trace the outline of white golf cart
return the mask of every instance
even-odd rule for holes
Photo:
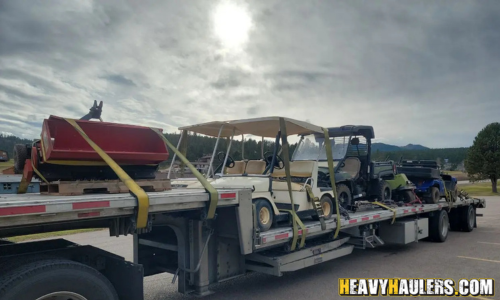
[[[250,119],[212,122],[178,128],[184,132],[188,131],[210,136],[217,138],[211,161],[206,176],[213,187],[226,189],[237,188],[247,188],[252,189],[252,197],[256,207],[256,212],[260,230],[264,232],[281,221],[289,221],[289,214],[282,211],[292,211],[290,193],[286,177],[283,159],[280,155],[280,117],[265,117]],[[293,209],[299,218],[309,216],[315,219],[329,219],[336,210],[333,202],[334,193],[330,187],[318,187],[318,159],[325,155],[324,134],[323,128],[309,123],[288,118],[282,118],[286,127],[287,136],[312,134],[318,136],[314,143],[308,143],[309,139],[302,138],[295,155],[300,159],[289,162],[289,167],[291,179],[291,189],[294,205]],[[233,138],[239,135],[250,135],[263,138],[276,138],[273,152],[267,152],[263,159],[253,159],[236,161],[229,155]],[[230,138],[226,152],[219,152],[217,156],[221,163],[218,167],[214,167],[214,159],[221,138]],[[188,188],[201,188],[202,184],[197,181],[182,180],[173,180],[172,185],[181,184]],[[314,149],[317,153],[313,159],[306,160],[299,154],[306,151],[309,157]],[[322,210],[318,209],[319,203]]]

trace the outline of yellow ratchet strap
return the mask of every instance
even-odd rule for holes
[[[327,128],[323,128],[324,135],[325,141],[325,150],[327,158],[331,184],[333,193],[334,194],[336,210],[336,228],[334,236],[334,240],[338,235],[340,231],[341,225],[340,214],[339,203],[337,195],[335,180],[335,176],[333,164],[333,157],[330,139],[329,136],[328,130]]]
[[[393,212],[393,218],[391,223],[392,225],[395,221],[396,217],[396,209],[391,208],[377,201],[371,203],[377,205],[378,205],[384,208]]]
[[[450,212],[452,208],[452,203],[453,201],[451,193],[453,193],[450,191],[448,192],[445,184],[443,180],[443,185],[445,193],[445,199],[448,204],[448,212]]]
[[[305,187],[307,193],[310,200],[313,204],[321,225],[321,229],[324,230],[326,229],[326,224],[324,218],[324,212],[321,205],[320,199],[313,194],[312,187],[308,184],[306,184]]]
[[[293,198],[291,183],[291,179],[289,159],[289,152],[287,139],[286,124],[283,117],[278,118],[280,122],[280,126],[282,145],[282,157],[284,165],[289,194],[292,208],[290,212],[293,218],[293,238],[291,247],[291,251],[295,250],[298,237],[298,232],[297,223],[302,229],[301,241],[300,244],[299,249],[304,247],[305,243],[306,233],[306,229],[304,225],[296,213]]]
[[[96,144],[91,140],[77,123],[74,119],[65,119],[69,124],[73,126],[76,130],[86,141],[99,155],[109,166],[116,174],[123,183],[127,186],[131,193],[137,200],[138,204],[137,217],[136,227],[139,229],[147,227],[149,204],[149,198],[147,194],[120,166],[104,151]]]
[[[219,196],[217,191],[206,179],[187,159],[175,146],[173,146],[159,130],[154,128],[150,128],[160,136],[165,143],[176,155],[181,161],[181,162],[187,166],[209,194],[210,196],[210,202],[208,211],[207,215],[207,219],[213,219],[214,217],[218,202],[218,198]]]

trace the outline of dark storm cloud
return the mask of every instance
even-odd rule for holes
[[[500,84],[500,4],[497,0],[474,1],[360,1],[278,0],[162,1],[124,2],[111,0],[71,2],[52,1],[0,1],[0,104],[9,104],[0,119],[0,131],[37,137],[41,120],[51,114],[78,117],[86,113],[94,99],[105,101],[104,115],[105,120],[162,127],[166,131],[173,131],[176,127],[204,121],[273,115],[282,115],[326,126],[349,124],[369,124],[375,127],[377,137],[386,142],[398,144],[416,143],[434,147],[468,146],[477,132],[489,122],[498,121]],[[241,31],[243,17],[232,18],[238,11],[231,10],[223,16],[215,14],[217,8],[232,6],[247,12],[252,24],[248,32]],[[230,24],[217,33],[215,18],[225,18]],[[236,48],[227,46],[239,42]]]

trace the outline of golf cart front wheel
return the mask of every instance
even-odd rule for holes
[[[262,199],[258,199],[254,201],[256,208],[256,216],[258,225],[261,232],[262,232],[266,231],[270,229],[273,223],[273,218],[274,216],[272,207],[268,201]]]

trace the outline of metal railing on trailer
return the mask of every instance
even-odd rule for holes
[[[74,196],[57,196],[34,194],[21,194],[0,196],[0,237],[11,236],[17,233],[21,234],[34,232],[29,230],[29,226],[46,226],[52,224],[69,223],[126,217],[132,221],[137,204],[137,200],[131,194],[94,194]],[[150,205],[148,210],[149,214],[172,212],[204,208],[210,203],[210,194],[203,189],[174,189],[163,192],[154,192],[148,193]],[[238,204],[238,193],[234,190],[218,190],[219,199],[217,207],[233,206]]]
[[[440,210],[449,207],[448,202],[443,201],[437,204],[415,204],[411,206],[396,207],[393,211],[383,209],[379,207],[375,207],[362,211],[349,214],[349,218],[343,218],[341,221],[341,230],[362,225],[409,216]],[[293,238],[293,233],[290,227],[272,229],[268,231],[259,233],[255,238],[255,250],[258,251],[270,248],[289,242]],[[329,232],[333,232],[336,228],[336,219],[325,220],[326,225],[326,229],[322,230],[319,222],[315,221],[303,221],[306,228],[306,234],[307,238],[311,238],[323,235]],[[479,207],[485,207],[485,203],[484,199],[474,199],[459,199],[451,205],[455,207],[470,205],[475,205]],[[302,230],[299,230],[299,235],[302,236]]]
[[[445,237],[435,238],[438,232],[442,232],[442,226],[448,226],[439,224],[438,220],[444,215],[448,218],[459,209],[466,211],[470,208],[485,208],[485,199],[459,199],[455,202],[451,203],[444,201],[437,204],[418,204],[410,206],[397,207],[387,210],[371,207],[366,210],[350,214],[348,218],[342,219],[339,238],[335,238],[336,220],[326,220],[326,229],[322,230],[320,222],[304,222],[307,237],[308,241],[303,248],[296,251],[290,251],[289,243],[293,236],[293,231],[288,227],[275,229],[261,233],[257,231],[254,235],[254,250],[252,254],[246,256],[246,269],[277,276],[282,276],[284,272],[294,271],[351,254],[355,247],[363,249],[383,245],[386,238],[392,243],[403,244],[414,242],[426,238],[440,242],[446,241],[447,231]],[[381,239],[377,232],[377,228],[383,234]],[[476,228],[475,213],[472,221]],[[301,230],[298,235],[303,235]]]

